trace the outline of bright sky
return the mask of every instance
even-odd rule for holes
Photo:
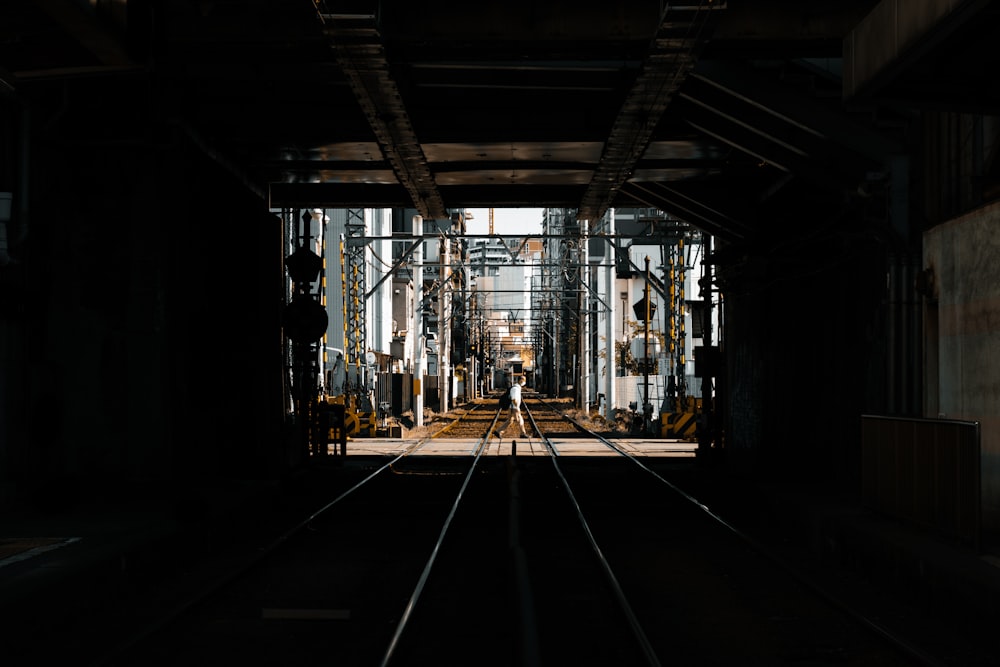
[[[502,235],[519,234],[540,234],[543,208],[494,208],[494,233]],[[471,208],[466,210],[473,215],[473,219],[467,219],[466,228],[467,233],[474,234],[487,234],[489,230],[489,208]]]

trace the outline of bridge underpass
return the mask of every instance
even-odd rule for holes
[[[995,398],[993,226],[998,188],[995,60],[996,2],[918,1],[910,13],[889,1],[634,3],[507,3],[497,7],[421,1],[396,8],[364,2],[333,8],[312,2],[15,2],[0,6],[0,332],[4,369],[0,390],[2,497],[49,509],[151,496],[175,499],[178,509],[197,507],[215,483],[283,475],[301,463],[287,378],[288,223],[315,209],[390,211],[378,236],[412,233],[412,216],[447,225],[467,207],[531,206],[566,212],[567,240],[595,242],[606,213],[631,209],[656,210],[710,237],[713,286],[726,301],[715,390],[729,468],[771,478],[830,482],[846,493],[858,491],[864,466],[861,415],[983,423],[981,469],[961,486],[976,490],[985,534],[1000,535]],[[614,300],[603,310],[627,315],[635,302]],[[327,263],[328,289],[336,287],[341,266]],[[375,281],[346,284],[368,298]]]

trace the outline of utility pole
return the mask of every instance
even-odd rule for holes
[[[649,402],[649,368],[650,364],[649,345],[650,309],[650,259],[648,255],[645,258],[645,270],[644,303],[645,312],[644,317],[644,361],[643,365],[644,377],[644,392],[643,415],[644,430],[648,430],[651,413],[651,406]]]
[[[590,385],[591,356],[590,349],[590,306],[591,298],[589,292],[590,285],[589,248],[588,233],[589,221],[583,220],[581,226],[581,233],[579,253],[579,279],[580,283],[579,292],[579,334],[580,366],[579,389],[577,393],[580,403],[579,407],[588,415],[591,400]]]
[[[709,454],[714,438],[714,413],[712,381],[713,377],[718,371],[715,363],[718,359],[718,349],[713,346],[712,318],[713,312],[712,266],[709,260],[711,256],[712,237],[704,232],[702,254],[705,268],[700,283],[704,305],[701,310],[703,319],[703,348],[708,357],[702,371],[701,385],[702,413],[698,431],[698,446],[697,455],[703,459]]]
[[[607,297],[608,310],[605,322],[605,346],[606,351],[605,368],[605,418],[608,423],[613,423],[614,418],[616,362],[614,328],[615,315],[614,310],[615,298],[613,293],[615,282],[615,264],[614,241],[610,239],[605,245],[605,262],[607,266],[605,273],[605,290]],[[608,214],[608,224],[607,233],[613,239],[614,235],[614,212]]]
[[[449,409],[450,379],[450,357],[451,303],[452,296],[451,277],[450,238],[446,236],[441,241],[440,279],[442,283],[441,295],[439,299],[441,315],[439,320],[438,343],[438,356],[440,368],[439,383],[439,390],[440,402],[439,409],[441,413],[447,413]]]
[[[414,252],[415,331],[414,329],[416,346],[415,355],[415,364],[413,380],[413,406],[414,424],[418,427],[423,426],[423,416],[424,396],[422,387],[425,359],[425,347],[423,303],[424,294],[423,281],[423,263],[424,259],[423,246],[422,242],[416,245]],[[423,236],[423,219],[421,215],[415,215],[412,220],[413,224],[413,234],[416,239]]]
[[[554,361],[554,371],[553,396],[558,399],[561,395],[562,379],[562,372],[561,368],[563,347],[562,343],[563,327],[563,305],[564,294],[561,292],[553,292],[553,297],[556,305],[553,318],[554,338],[553,337]],[[553,286],[557,283],[553,276]]]
[[[465,305],[465,320],[463,324],[465,335],[465,342],[464,349],[466,360],[466,366],[464,388],[464,397],[467,402],[476,399],[475,389],[477,368],[476,363],[475,298],[471,290],[471,272],[463,255],[463,264],[465,268],[463,272],[463,301]]]

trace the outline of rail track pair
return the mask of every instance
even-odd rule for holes
[[[939,664],[913,645],[820,590],[670,478],[692,475],[690,466],[655,466],[534,399],[524,405],[533,456],[487,456],[503,413],[487,401],[432,436],[413,442],[398,456],[362,459],[311,479],[316,508],[216,580],[115,646],[99,665],[189,665],[220,661],[265,664],[327,663],[341,665],[583,665],[737,664],[888,665]],[[552,443],[553,434],[587,436],[607,448],[608,457],[564,457]],[[420,456],[434,439],[460,437],[468,429],[478,433],[467,456]]]

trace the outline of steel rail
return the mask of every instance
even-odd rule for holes
[[[756,551],[768,559],[798,582],[863,626],[904,653],[927,667],[947,667],[947,663],[934,657],[859,610],[802,572],[796,567],[764,545],[727,521],[699,500],[686,492],[643,463],[635,456],[604,437],[590,430],[572,418],[560,412],[554,407],[539,399],[539,402],[554,411],[578,428],[589,434],[631,461],[685,499]]]
[[[489,440],[488,436],[490,431],[494,428],[500,413],[499,409],[491,422],[490,428],[478,443],[475,454],[456,497],[453,502],[450,511],[443,524],[436,542],[418,580],[409,600],[406,605],[392,637],[381,660],[380,665],[384,667],[389,664],[398,646],[403,633],[410,619],[425,586],[449,528],[456,514],[460,503],[483,453],[487,448]]]
[[[618,580],[595,538],[568,481],[564,475],[557,461],[558,456],[549,438],[539,429],[532,413],[525,403],[524,407],[533,428],[549,453],[555,471],[562,483],[563,487],[576,511],[577,517],[605,575],[615,597],[631,628],[633,633],[649,665],[657,667],[661,665],[658,657],[631,606]],[[581,426],[569,419],[576,427]]]
[[[107,664],[126,651],[165,627],[171,622],[207,599],[213,594],[240,577],[269,556],[295,535],[308,527],[318,517],[383,472],[391,468],[397,461],[419,450],[432,439],[428,436],[415,442],[405,450],[299,522],[263,547],[255,551],[246,560],[217,577],[188,599],[171,607],[157,619],[98,659],[94,664],[99,665]]]
[[[464,415],[433,434],[420,438],[400,453],[302,520],[260,549],[236,567],[217,577],[196,594],[166,611],[159,618],[100,658],[95,664],[100,665],[108,663],[146,638],[165,627],[172,621],[203,602],[216,592],[243,575],[278,549],[294,536],[309,527],[313,521],[387,470],[392,470],[394,465],[405,457],[416,453],[445,431],[476,410],[480,405],[475,405]],[[499,415],[499,409],[494,419],[494,424]]]
[[[466,412],[450,422],[429,436],[430,439],[438,438],[450,430],[479,408],[483,404],[474,404],[473,407]],[[494,422],[497,420],[494,417]],[[499,410],[497,414],[499,415]]]

